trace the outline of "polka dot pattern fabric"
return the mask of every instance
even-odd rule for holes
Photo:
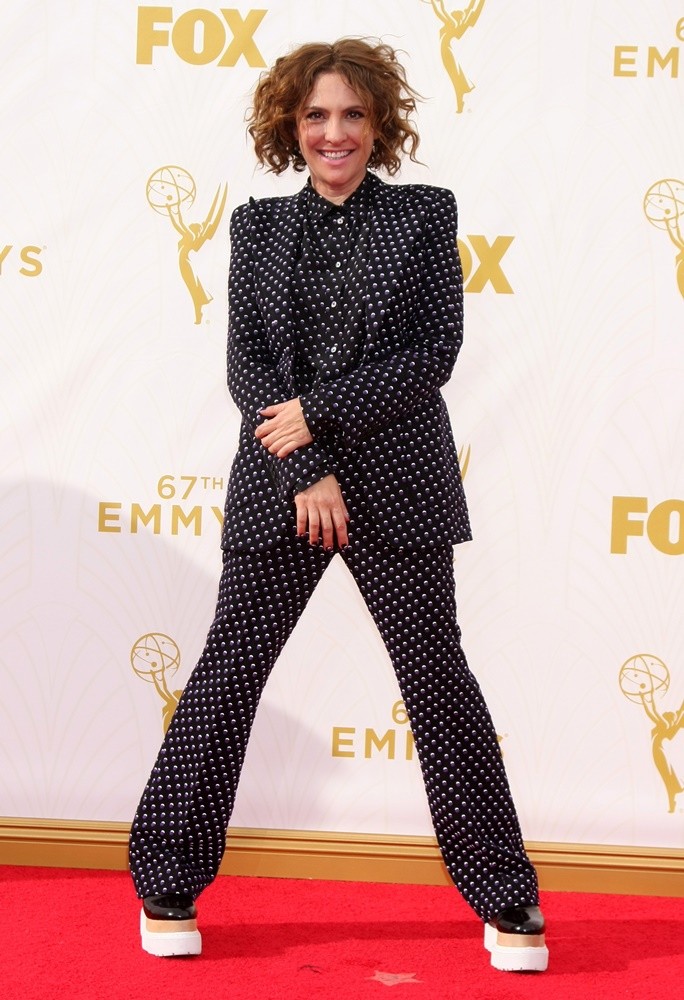
[[[223,534],[224,548],[264,549],[292,529],[294,488],[334,471],[353,519],[373,524],[379,537],[398,547],[427,546],[470,539],[469,519],[448,412],[439,388],[449,379],[462,341],[463,315],[462,273],[456,243],[457,211],[451,191],[423,185],[388,185],[369,173],[363,261],[348,271],[349,297],[363,300],[365,333],[360,361],[352,370],[317,385],[300,399],[314,442],[282,460],[269,455],[253,434],[262,408],[298,396],[296,380],[297,335],[293,287],[306,221],[306,188],[291,197],[262,199],[237,208],[232,217],[229,299],[228,386],[243,418],[239,448],[229,480]],[[330,307],[324,295],[310,307],[326,313]]]
[[[396,549],[356,530],[342,556],[360,589],[388,650],[411,723],[437,839],[450,875],[468,903],[485,921],[511,905],[537,903],[537,877],[526,855],[493,724],[480,690],[462,651],[455,606],[451,545],[428,549]],[[277,657],[334,554],[289,536],[268,550],[250,553],[234,549],[226,552],[215,617],[202,656],[185,689],[136,814],[130,844],[131,871],[139,897],[183,891],[196,898],[218,872],[247,744],[261,694]]]
[[[264,199],[237,208],[232,217],[229,295],[228,385],[243,418],[239,446],[229,478],[222,543],[224,562],[216,614],[203,653],[182,696],[135,817],[130,842],[131,871],[139,896],[187,893],[196,898],[217,874],[253,720],[265,683],[289,635],[334,554],[296,538],[294,496],[297,487],[334,471],[350,514],[350,544],[340,553],[352,574],[385,642],[409,716],[438,842],[451,877],[473,909],[485,920],[511,906],[537,903],[536,874],[526,856],[493,725],[481,693],[463,655],[456,615],[451,544],[471,538],[468,514],[448,413],[439,389],[449,378],[462,341],[462,277],[456,242],[456,203],[450,191],[419,185],[386,185],[370,173],[364,183],[364,241],[345,277],[346,302],[359,317],[360,357],[347,369],[325,368],[300,397],[314,443],[281,460],[271,456],[253,435],[263,407],[298,396],[296,308],[293,289],[306,220],[306,189],[292,197]],[[329,311],[324,290],[316,302],[315,282],[307,309]]]
[[[294,318],[298,332],[295,368],[295,383],[298,396],[345,374],[358,365],[365,334],[365,306],[363,292],[363,270],[366,266],[365,250],[368,237],[368,196],[371,179],[367,178],[346,201],[339,205],[329,202],[318,194],[309,183],[305,190],[306,221],[304,229],[301,255],[296,264],[293,292]]]

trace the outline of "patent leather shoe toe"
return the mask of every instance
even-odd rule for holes
[[[143,899],[143,908],[146,915],[152,919],[159,920],[190,920],[196,918],[197,913],[192,896],[185,894],[168,894],[147,897]]]
[[[545,922],[539,906],[516,907],[505,908],[493,921],[497,929],[504,933],[527,935],[536,935],[543,934],[545,929]]]

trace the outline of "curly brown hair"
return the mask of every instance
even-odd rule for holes
[[[420,139],[409,118],[416,108],[417,92],[408,84],[403,66],[399,63],[395,50],[385,43],[373,44],[358,38],[344,38],[332,43],[308,43],[277,59],[273,67],[260,77],[255,90],[253,104],[247,116],[248,126],[259,162],[278,175],[292,165],[295,171],[305,170],[306,164],[297,144],[296,132],[299,114],[319,75],[328,72],[338,72],[363,101],[369,118],[369,123],[376,136],[368,167],[383,168],[393,176],[401,166],[400,153],[407,153],[413,161]]]

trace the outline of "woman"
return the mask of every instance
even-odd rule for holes
[[[471,537],[449,417],[439,389],[450,376],[462,338],[462,280],[456,245],[456,207],[452,192],[422,185],[386,185],[367,169],[380,166],[395,174],[403,151],[413,157],[419,140],[407,116],[415,109],[414,95],[391,47],[347,39],[331,44],[306,44],[280,60],[257,84],[250,126],[257,158],[275,172],[309,169],[308,184],[295,196],[253,200],[235,210],[230,225],[228,385],[242,416],[240,441],[228,487],[223,537],[224,561],[216,614],[203,654],[184,691],[137,812],[131,835],[131,870],[140,899],[143,948],[157,955],[199,953],[195,899],[217,874],[244,755],[260,694],[278,655],[330,560],[339,552],[355,579],[389,651],[410,719],[440,848],[454,883],[485,924],[485,943],[498,969],[544,969],[547,958],[535,873],[525,853],[493,726],[481,693],[462,652],[454,596],[452,545]]]

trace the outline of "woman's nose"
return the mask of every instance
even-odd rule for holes
[[[325,137],[327,141],[334,142],[339,142],[343,140],[345,136],[344,124],[342,119],[336,116],[331,115],[326,122]]]

